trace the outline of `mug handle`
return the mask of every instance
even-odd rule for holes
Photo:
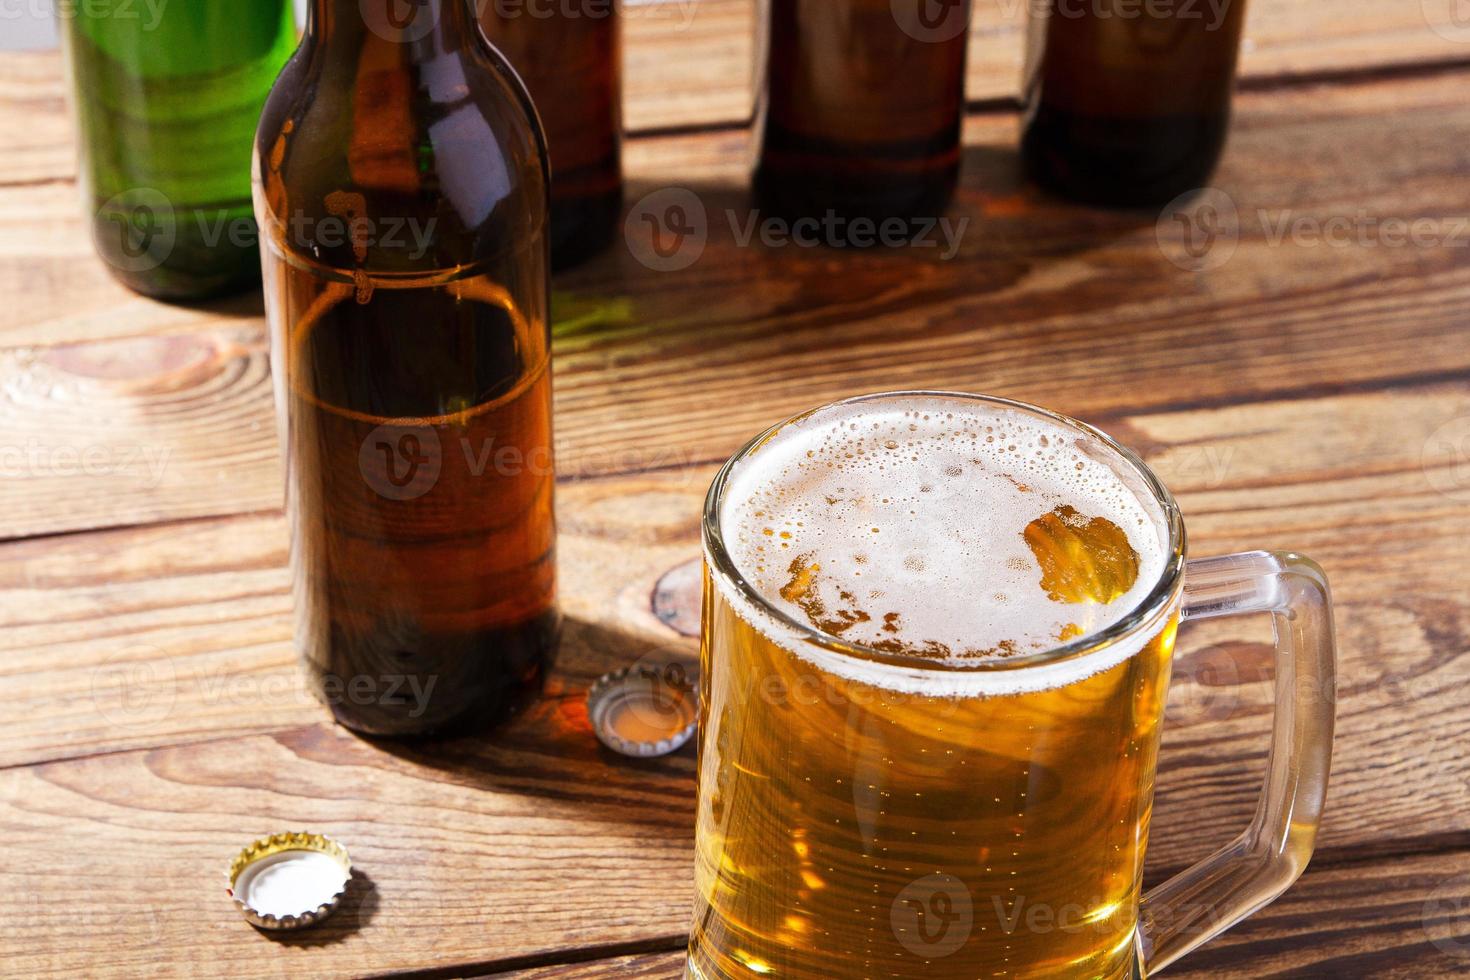
[[[1272,612],[1276,642],[1275,713],[1264,786],[1251,825],[1229,845],[1146,893],[1141,902],[1139,940],[1144,976],[1151,976],[1277,898],[1300,876],[1312,854],[1326,794],[1334,728],[1336,651],[1329,586],[1320,567],[1300,554],[1257,552],[1188,561],[1186,568],[1182,616],[1185,621],[1258,612]]]

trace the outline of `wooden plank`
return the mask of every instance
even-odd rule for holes
[[[754,101],[756,0],[666,0],[625,6],[625,122],[631,132],[737,124],[750,118]],[[1427,0],[1422,4],[1395,3],[1390,0],[1358,0],[1348,7],[1326,0],[1254,0],[1248,10],[1240,71],[1247,84],[1318,74],[1338,74],[1464,60],[1467,34],[1452,18],[1452,4]],[[0,65],[0,112],[25,124],[7,132],[7,173],[0,183],[51,180],[75,173],[58,52],[8,53]],[[1027,0],[975,0],[968,65],[967,96],[974,101],[1015,99],[1022,80]]]
[[[37,766],[0,773],[0,820],[10,847],[0,875],[0,908],[9,924],[0,941],[9,968],[30,977],[72,976],[103,960],[118,973],[193,977],[226,960],[241,977],[348,976],[416,969],[461,973],[494,971],[496,962],[555,961],[569,949],[626,943],[677,948],[692,902],[692,759],[685,755],[636,767],[598,753],[579,713],[568,703],[546,706],[534,732],[525,726],[491,744],[459,742],[428,750],[376,746],[320,724],[286,732]],[[1285,900],[1196,958],[1184,975],[1259,977],[1264,969],[1325,970],[1336,976],[1446,976],[1466,954],[1465,902],[1470,896],[1466,851],[1333,865],[1344,853],[1330,851]],[[242,923],[223,892],[222,869],[233,850],[255,834],[302,825],[317,828],[350,844],[359,877],[338,918],[301,938],[272,941]],[[1151,863],[1170,850],[1155,843]]]
[[[562,950],[676,942],[688,918],[693,762],[688,751],[655,764],[629,765],[600,752],[588,731],[580,695],[598,672],[662,649],[687,654],[693,643],[662,626],[648,605],[659,579],[697,554],[697,512],[710,467],[564,483],[561,504],[568,642],[547,700],[496,738],[411,747],[362,742],[333,727],[302,693],[288,646],[282,528],[272,514],[11,543],[0,552],[7,671],[0,688],[12,710],[1,725],[0,812],[12,855],[0,873],[0,906],[34,893],[21,930],[0,938],[0,954],[29,976],[72,974],[104,950],[118,970],[145,969],[158,945],[171,951],[163,975],[188,975],[225,956],[247,976],[345,975],[415,968],[489,972],[496,963],[558,962]],[[1450,385],[1127,417],[1112,427],[1149,456],[1178,488],[1199,555],[1252,546],[1301,548],[1328,567],[1336,590],[1343,657],[1336,767],[1319,851],[1324,862],[1404,859],[1431,848],[1469,846],[1470,758],[1461,748],[1470,711],[1470,601],[1448,570],[1463,565],[1470,499],[1434,434],[1470,416],[1470,386]],[[1264,624],[1242,620],[1187,629],[1170,705],[1150,864],[1151,880],[1203,855],[1245,825],[1260,780],[1270,700]],[[301,944],[264,941],[239,922],[219,891],[217,869],[244,840],[273,829],[313,826],[346,840],[373,887],[338,925]],[[1262,956],[1284,956],[1299,944],[1272,935]],[[1401,886],[1424,901],[1418,878]],[[1338,956],[1367,955],[1339,943]]]
[[[716,123],[737,124],[750,118],[754,101],[756,0],[673,0],[628,11],[626,33],[627,125],[634,131]],[[1464,61],[1469,33],[1453,19],[1450,3],[1427,0],[1421,5],[1359,0],[1348,6],[1326,0],[1251,0],[1241,49],[1240,76],[1248,86],[1320,74],[1336,76],[1357,71]],[[1027,0],[974,0],[967,68],[967,97],[973,102],[1017,99],[1023,78],[1027,11],[1039,5]]]
[[[683,977],[685,958],[682,951],[674,952],[637,954],[577,963],[552,965],[485,975],[477,980],[581,980],[597,977],[622,977],[631,980],[678,980]]]
[[[76,161],[73,143],[73,123],[68,111],[68,86],[60,53],[53,51],[6,52],[0,59],[0,117],[8,121],[0,140],[6,160],[6,172],[0,183],[33,184],[74,179],[76,172]]]
[[[286,532],[279,514],[267,513],[230,520],[203,520],[0,545],[0,646],[8,667],[0,686],[16,709],[0,720],[0,767],[312,723],[320,711],[300,687],[290,650]],[[1259,547],[1295,548],[1319,558],[1335,576],[1346,664],[1344,684],[1359,684],[1386,710],[1400,710],[1392,684],[1424,683],[1454,706],[1453,691],[1434,688],[1470,666],[1457,660],[1470,630],[1458,581],[1435,570],[1463,564],[1470,495],[1454,455],[1439,452],[1442,436],[1470,418],[1470,383],[1302,401],[1267,402],[1202,413],[1175,412],[1117,418],[1107,426],[1145,455],[1182,501],[1196,555]],[[564,609],[573,622],[561,661],[569,684],[576,685],[659,644],[691,645],[656,617],[649,602],[661,578],[698,557],[698,524],[703,495],[715,467],[704,464],[639,475],[563,482],[559,492],[561,576]],[[1207,685],[1179,695],[1180,721],[1198,725],[1228,713],[1262,715],[1270,691],[1255,685],[1263,665],[1243,662],[1238,676],[1207,677],[1223,665],[1213,653],[1198,663],[1181,658],[1182,681]],[[1246,699],[1223,711],[1221,686]]]
[[[709,240],[703,256],[683,273],[657,272],[619,249],[558,282],[558,460],[564,476],[589,476],[717,461],[772,418],[859,391],[909,386],[988,390],[1091,417],[1265,396],[1391,386],[1470,370],[1470,345],[1463,343],[1470,265],[1463,219],[1470,211],[1466,161],[1453,133],[1470,126],[1462,72],[1428,78],[1247,97],[1219,186],[1231,195],[1242,218],[1238,247],[1221,267],[1199,274],[1174,265],[1151,216],[1090,211],[1047,200],[1022,186],[1005,151],[1015,121],[991,116],[972,119],[969,177],[951,219],[971,221],[957,257],[945,263],[930,248],[849,252],[740,245],[724,211],[748,218],[732,133],[635,142],[630,153],[639,191],[692,185],[708,208]],[[131,297],[85,257],[87,247],[61,186],[0,190],[0,282],[28,298],[0,312],[0,464],[20,462],[0,482],[0,536],[16,536],[275,508],[280,498],[259,300],[247,298],[192,311]],[[1437,222],[1442,248],[1374,243],[1349,248],[1274,237],[1281,221],[1319,223],[1363,213],[1366,221],[1426,219]],[[85,472],[84,453],[132,446],[168,463],[156,479],[109,459]],[[24,454],[39,439],[40,463]]]
[[[691,889],[692,759],[687,754],[637,767],[616,762],[600,751],[575,700],[544,702],[533,719],[494,743],[461,741],[432,752],[365,742],[323,723],[280,733],[120,754],[0,773],[0,818],[9,852],[0,876],[0,912],[8,925],[0,944],[8,972],[31,977],[74,976],[104,962],[115,973],[189,978],[214,974],[221,962],[239,977],[347,977],[382,971],[447,967],[669,932],[687,919]],[[247,926],[226,896],[223,874],[235,852],[259,835],[309,826],[348,844],[357,870],[356,887],[337,917],[311,934],[274,941]]]
[[[282,487],[268,358],[258,322],[245,327],[222,325],[214,329],[169,335],[165,327],[154,334],[84,345],[0,350],[0,457],[5,515],[2,536],[74,529],[79,514],[109,515],[93,524],[139,524],[214,514],[229,510],[280,506]]]
[[[1417,856],[1399,861],[1383,861],[1335,867],[1314,864],[1286,896],[1170,968],[1167,976],[1189,980],[1257,980],[1261,978],[1358,977],[1404,980],[1461,975],[1470,969],[1470,926],[1462,913],[1470,899],[1470,856],[1455,854]],[[497,980],[588,980],[605,977],[631,977],[640,980],[678,980],[683,974],[683,953],[670,951],[496,973]]]

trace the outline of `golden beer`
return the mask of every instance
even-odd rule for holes
[[[1125,977],[1135,971],[1140,882],[1181,588],[1178,517],[1146,472],[1131,470],[1106,437],[1023,406],[950,395],[911,393],[852,400],[803,416],[769,432],[727,465],[712,488],[707,512],[695,917],[689,953],[689,975],[700,978]]]

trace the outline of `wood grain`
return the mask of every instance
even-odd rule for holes
[[[1333,867],[1314,864],[1286,895],[1212,943],[1169,968],[1168,977],[1202,980],[1261,980],[1265,978],[1376,978],[1406,980],[1463,975],[1470,967],[1470,922],[1465,913],[1470,904],[1470,855],[1456,854]],[[631,977],[640,980],[678,980],[683,974],[682,952],[625,956],[597,961],[544,966],[495,974],[496,980],[588,980],[605,977]]]
[[[634,132],[717,123],[738,124],[750,118],[754,101],[754,30],[756,0],[671,0],[648,7],[627,9],[626,117]],[[1346,5],[1325,0],[1251,0],[1240,58],[1240,75],[1246,87],[1273,85],[1294,79],[1466,61],[1469,32],[1455,25],[1450,4],[1434,0],[1420,4],[1359,0]],[[1040,5],[1028,0],[974,0],[967,68],[967,98],[973,102],[1010,102],[1018,97],[1023,77],[1027,10]]]
[[[561,486],[562,547],[568,639],[547,701],[496,738],[408,749],[360,741],[333,727],[302,690],[289,647],[283,529],[271,514],[10,543],[0,549],[7,671],[0,688],[13,709],[0,729],[0,817],[18,856],[0,876],[0,897],[34,893],[38,874],[52,875],[51,895],[84,894],[92,940],[43,952],[28,932],[5,938],[28,974],[64,973],[123,940],[130,902],[147,893],[151,935],[172,950],[168,968],[183,976],[216,955],[249,960],[246,977],[305,971],[327,975],[554,958],[557,949],[665,941],[681,932],[688,902],[692,759],[686,753],[645,767],[613,762],[590,738],[580,695],[600,671],[647,656],[690,656],[693,646],[654,617],[649,602],[658,579],[697,553],[697,510],[711,467],[569,482]],[[1470,417],[1470,385],[1440,386],[1127,417],[1114,427],[1177,486],[1198,555],[1254,546],[1299,548],[1325,564],[1336,590],[1342,657],[1336,766],[1318,856],[1323,864],[1382,859],[1384,868],[1433,848],[1469,853],[1470,759],[1462,750],[1470,704],[1470,601],[1453,569],[1463,564],[1470,500],[1435,488],[1422,448],[1443,422]],[[1269,628],[1243,620],[1187,628],[1169,708],[1149,867],[1150,881],[1204,855],[1246,824],[1260,777],[1270,712]],[[379,896],[367,927],[322,941],[322,952],[265,942],[238,923],[212,877],[233,848],[261,832],[292,826],[316,826],[347,840]],[[553,896],[571,890],[574,903],[557,912]],[[484,922],[484,929],[448,931],[448,923]],[[149,880],[187,883],[160,895]]]
[[[630,202],[671,186],[692,189],[706,211],[708,242],[688,270],[665,274],[639,263],[637,238],[557,282],[560,551],[567,638],[545,699],[495,737],[401,746],[358,739],[333,726],[304,689],[292,655],[278,464],[258,297],[183,309],[139,299],[112,282],[94,258],[77,210],[59,61],[53,54],[0,58],[1,180],[0,438],[0,683],[0,826],[9,844],[0,873],[0,958],[16,976],[232,974],[247,977],[495,974],[528,977],[677,977],[691,898],[692,750],[640,765],[610,757],[590,738],[581,695],[599,672],[634,660],[691,657],[693,641],[654,614],[650,597],[697,558],[699,505],[714,466],[750,434],[782,415],[861,390],[927,385],[989,391],[1037,401],[1098,422],[1141,451],[1181,498],[1196,555],[1259,547],[1300,549],[1325,565],[1333,581],[1342,651],[1337,759],[1317,860],[1288,896],[1171,971],[1179,977],[1437,977],[1470,971],[1470,596],[1463,571],[1470,557],[1470,345],[1465,342],[1470,201],[1466,48],[1432,31],[1435,4],[1260,0],[1252,11],[1236,127],[1217,185],[1240,220],[1206,272],[1190,265],[1170,216],[1093,212],[1052,201],[1024,186],[1013,154],[1021,3],[978,0],[969,93],[993,110],[967,120],[966,183],[949,219],[970,222],[952,261],[920,248],[859,253],[740,244],[725,212],[749,219],[745,172],[752,0],[698,0],[628,16],[629,123],[641,132],[725,128],[629,141]],[[1242,620],[1188,626],[1176,661],[1147,876],[1151,883],[1202,856],[1246,824],[1258,786],[1271,711],[1270,631],[1265,622]],[[306,825],[349,845],[360,872],[340,916],[310,934],[271,940],[244,925],[223,893],[223,867],[254,836]],[[1346,245],[1309,240],[1311,229],[1341,218],[1380,230]],[[1380,234],[1384,219],[1431,222],[1431,242],[1397,245]]]
[[[9,926],[0,939],[8,968],[28,977],[73,976],[103,959],[114,973],[193,977],[226,960],[241,977],[348,976],[417,970],[459,975],[532,962],[555,963],[566,949],[616,947],[677,948],[689,915],[693,764],[688,755],[635,767],[599,753],[573,700],[553,700],[495,742],[454,742],[428,750],[373,745],[321,724],[283,732],[33,766],[0,774],[0,820],[10,847],[0,874],[0,908]],[[1195,976],[1439,976],[1463,969],[1469,938],[1470,858],[1460,849],[1371,861],[1355,851],[1324,850],[1297,890],[1228,937],[1194,955]],[[305,825],[349,843],[359,876],[340,915],[313,933],[279,941],[263,937],[242,922],[224,894],[222,870],[233,850],[257,834]],[[598,971],[594,965],[549,976],[617,976],[616,966]],[[666,964],[634,959],[650,977]]]
[[[1059,204],[1023,187],[1007,149],[1015,128],[1010,117],[980,117],[973,122],[967,184],[950,218],[969,221],[959,254],[947,263],[925,248],[866,252],[740,246],[724,212],[749,217],[731,133],[634,142],[629,149],[637,190],[677,185],[696,188],[710,217],[706,250],[687,271],[657,273],[619,249],[560,281],[556,292],[559,471],[574,478],[716,462],[771,419],[859,391],[911,386],[986,390],[1102,420],[1127,413],[1400,386],[1456,376],[1470,367],[1463,310],[1470,299],[1470,250],[1449,242],[1470,210],[1469,167],[1456,132],[1470,127],[1462,92],[1470,72],[1429,77],[1245,97],[1230,154],[1218,181],[1242,216],[1238,247],[1221,267],[1198,274],[1171,263],[1152,215],[1097,212]],[[73,240],[70,259],[31,249],[23,230],[74,219],[58,187],[40,213],[38,188],[0,188],[0,275],[26,288],[27,302],[1,311],[0,464],[20,462],[0,484],[0,536],[16,536],[275,508],[280,499],[263,331],[253,300],[189,311],[123,296]],[[1281,220],[1313,226],[1363,212],[1370,218],[1437,221],[1442,248],[1374,243],[1349,247],[1272,237]],[[130,445],[168,462],[157,479],[114,462],[87,473],[80,461],[102,435],[103,448]],[[24,454],[38,442],[39,464]]]
[[[9,665],[0,687],[20,709],[0,720],[0,766],[311,723],[318,711],[297,685],[289,644],[285,529],[278,515],[271,513],[15,542],[0,547],[0,644]],[[1347,664],[1361,663],[1344,680],[1373,687],[1428,674],[1448,682],[1468,667],[1456,657],[1470,631],[1461,581],[1435,572],[1463,561],[1464,533],[1470,526],[1470,494],[1446,494],[1440,477],[1459,477],[1451,459],[1425,455],[1435,431],[1470,417],[1469,384],[1318,399],[1262,403],[1207,413],[1176,412],[1118,418],[1110,428],[1144,455],[1177,493],[1187,516],[1194,554],[1212,554],[1255,547],[1296,548],[1319,558],[1334,576]],[[559,493],[562,605],[574,622],[600,626],[613,646],[598,656],[578,645],[590,634],[574,631],[562,663],[581,682],[654,646],[692,647],[693,640],[669,628],[651,610],[651,596],[664,574],[698,556],[698,514],[714,466],[700,465],[648,474],[566,481]],[[1221,705],[1185,699],[1178,710],[1198,710],[1193,722],[1212,722]],[[1253,701],[1232,708],[1259,714],[1265,704]],[[1217,684],[1250,684],[1249,673]]]
[[[203,742],[0,773],[0,818],[10,855],[0,871],[0,912],[8,926],[0,942],[7,970],[23,976],[73,976],[100,962],[118,974],[190,977],[213,975],[221,962],[242,977],[296,976],[345,977],[383,971],[448,967],[675,932],[687,918],[690,896],[693,759],[684,756],[636,767],[610,760],[591,737],[578,701],[554,698],[538,706],[537,717],[495,740],[445,744],[432,752],[370,744],[323,723],[265,736]],[[302,826],[328,834],[349,846],[357,874],[355,892],[337,917],[311,933],[277,940],[263,937],[242,920],[226,895],[223,873],[237,850],[260,835]]]
[[[737,124],[750,118],[754,102],[756,0],[666,0],[625,6],[625,124],[632,133]],[[1330,75],[1466,61],[1468,33],[1455,27],[1448,2],[1399,3],[1388,0],[1358,0],[1346,5],[1328,0],[1253,0],[1249,8],[1239,71],[1247,87],[1322,74]],[[75,172],[58,53],[8,53],[0,67],[0,114],[31,123],[0,135],[9,166],[0,183],[54,180]],[[1017,97],[1022,79],[1027,0],[974,0],[966,95],[974,102],[1007,101]]]

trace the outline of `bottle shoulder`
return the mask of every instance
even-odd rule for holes
[[[302,249],[329,263],[350,255],[360,266],[374,249],[382,261],[417,263],[408,255],[387,255],[382,244],[364,244],[363,234],[341,236],[341,224],[397,224],[422,252],[460,261],[504,250],[510,242],[544,235],[549,205],[548,161],[539,122],[519,80],[498,59],[473,51],[449,53],[410,64],[378,64],[368,58],[326,58],[304,45],[282,72],[263,109],[255,147],[257,213],[266,232],[283,245]]]

